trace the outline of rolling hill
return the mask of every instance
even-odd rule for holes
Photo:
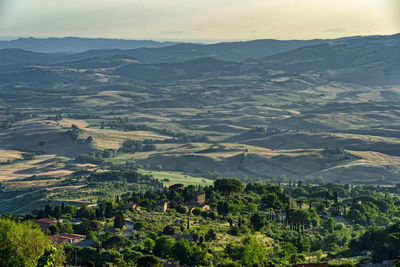
[[[321,177],[328,181],[375,183],[379,180],[388,183],[398,182],[400,152],[400,35],[344,38],[331,40],[288,41],[266,40],[213,44],[173,44],[141,43],[145,47],[134,49],[122,49],[111,41],[98,49],[74,53],[39,53],[14,48],[0,50],[0,149],[10,152],[10,161],[22,153],[34,150],[40,141],[45,141],[47,145],[41,148],[47,161],[56,157],[66,177],[78,168],[74,162],[75,157],[97,150],[118,149],[125,140],[135,140],[154,145],[154,150],[135,153],[121,153],[106,160],[105,168],[129,165],[151,170],[195,174],[212,178],[221,176],[260,180],[269,180],[284,176],[291,179],[311,181]],[[79,144],[60,134],[73,124],[82,125],[82,138],[93,137],[92,144]],[[29,171],[16,168],[14,173],[8,173],[13,177],[28,176]],[[45,163],[23,162],[32,169],[33,164],[43,165],[42,170],[50,170]],[[57,120],[61,125],[46,124]],[[66,147],[61,151],[58,146]]]

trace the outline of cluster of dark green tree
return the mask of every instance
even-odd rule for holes
[[[93,173],[87,178],[91,182],[97,182],[114,181],[123,180],[130,183],[144,182],[148,182],[154,184],[162,185],[161,183],[157,183],[157,181],[152,175],[142,174],[134,170],[124,170],[120,171],[113,171],[103,172]]]
[[[60,221],[55,225],[50,226],[49,230],[51,234],[57,234],[63,232],[76,233],[85,235],[92,240],[98,240],[97,231],[100,230],[100,226],[102,221],[113,218],[115,228],[121,228],[125,225],[124,217],[127,207],[123,201],[120,201],[118,196],[114,199],[107,199],[99,200],[96,208],[90,208],[86,205],[82,205],[78,207],[73,205],[64,205],[63,202],[61,206],[57,205],[53,208],[49,205],[46,205],[44,209],[37,209],[33,211],[37,219],[46,218],[63,219],[63,222]],[[73,218],[77,218],[81,221],[80,223],[72,224],[68,220]],[[33,216],[24,216],[18,218],[21,220],[26,220],[33,219]]]
[[[316,261],[325,261],[364,255],[365,250],[372,251],[372,257],[362,261],[380,262],[385,259],[394,259],[399,256],[400,242],[400,228],[398,222],[400,200],[397,187],[356,186],[335,184],[305,185],[301,182],[282,185],[269,183],[251,183],[245,184],[235,179],[217,179],[213,185],[205,187],[177,184],[144,192],[129,192],[120,196],[99,200],[96,206],[47,206],[34,212],[38,218],[45,217],[62,218],[66,220],[51,227],[47,233],[71,232],[86,235],[88,239],[97,242],[97,248],[81,249],[70,247],[66,248],[67,255],[76,255],[75,260],[81,265],[112,263],[122,267],[127,261],[134,266],[151,262],[159,265],[159,258],[191,265],[240,266],[253,266],[286,265],[304,262],[310,256]],[[117,171],[91,174],[87,177],[93,182],[128,179],[136,182],[143,178],[139,173],[128,171]],[[127,219],[132,218],[134,231],[129,239],[120,234],[127,230]],[[198,196],[203,194],[211,210],[203,210],[202,205],[194,206]],[[181,222],[167,222],[161,226],[156,222],[164,217],[179,218]],[[157,207],[168,201],[168,210],[163,214]],[[70,224],[68,218],[80,218],[81,224]],[[27,220],[32,218],[26,217],[15,217],[16,220]],[[135,210],[138,205],[142,211]]]
[[[202,246],[200,246],[193,242],[190,242],[184,239],[181,239],[177,241],[173,238],[168,236],[159,236],[155,241],[153,250],[155,255],[159,257],[169,259],[180,262],[182,264],[186,264],[190,266],[197,266],[195,265],[205,266],[210,265],[211,261],[210,257],[206,250],[203,250]]]
[[[306,204],[314,208],[321,215],[342,216],[353,224],[359,224],[364,226],[373,225],[384,226],[393,221],[398,211],[398,205],[400,201],[396,187],[364,186],[343,185],[328,183],[319,185],[309,185],[285,188],[285,192],[296,198],[296,202],[299,206]]]
[[[233,235],[244,235],[254,231],[258,231],[271,238],[292,244],[295,248],[296,253],[304,253],[297,259],[301,259],[304,255],[317,254],[322,250],[328,253],[329,258],[340,257],[356,253],[361,254],[359,250],[355,251],[348,245],[361,236],[365,231],[365,227],[369,225],[383,226],[392,222],[398,218],[400,200],[394,188],[384,190],[392,190],[393,194],[380,192],[380,187],[340,185],[331,183],[318,185],[304,185],[300,182],[296,184],[291,183],[283,187],[276,184],[256,183],[250,183],[245,186],[240,181],[233,179],[220,179],[214,182],[214,186],[198,189],[181,185],[173,185],[167,190],[137,194],[127,195],[127,199],[149,209],[156,200],[168,199],[171,207],[179,213],[185,213],[184,205],[188,200],[187,192],[194,190],[200,190],[206,193],[207,202],[217,213],[193,209],[192,213],[201,217],[228,221],[231,229],[226,233]]]
[[[119,148],[118,152],[125,153],[130,153],[143,152],[156,150],[156,146],[154,144],[144,143],[140,141],[127,140],[123,142],[121,147]]]
[[[34,114],[13,110],[7,110],[4,114],[5,118],[0,124],[0,129],[8,129],[13,127],[16,122],[21,121],[28,120],[37,117],[37,116],[38,115]]]
[[[90,153],[86,155],[80,155],[74,160],[79,163],[89,163],[97,165],[107,165],[113,165],[103,159],[113,158],[121,153],[133,153],[145,151],[152,151],[156,149],[156,145],[150,143],[146,144],[140,141],[127,140],[126,139],[118,150],[113,149],[97,150]],[[89,141],[92,142],[92,139]]]
[[[384,260],[394,260],[400,256],[400,223],[398,222],[387,227],[382,227],[372,226],[368,227],[366,231],[358,238],[351,241],[350,245],[350,249],[356,254],[362,251],[373,251],[373,262],[381,262]]]
[[[163,183],[156,179],[152,175],[146,174],[142,174],[136,170],[130,169],[126,169],[122,168],[121,170],[116,169],[102,172],[97,172],[89,171],[84,169],[78,170],[74,173],[75,177],[65,179],[62,183],[64,185],[82,185],[89,189],[93,188],[97,188],[102,191],[98,192],[98,194],[101,197],[107,196],[112,190],[116,190],[120,192],[125,192],[129,190],[135,191],[133,190],[141,191],[145,190],[149,188],[159,189],[163,187]],[[138,190],[140,186],[141,190]]]
[[[162,261],[157,257],[153,255],[143,254],[140,251],[129,248],[129,244],[125,244],[123,248],[117,249],[116,248],[106,249],[93,248],[89,247],[83,248],[79,248],[68,245],[65,248],[65,253],[68,263],[75,266],[129,266],[152,267],[159,267],[163,266]]]
[[[72,124],[70,129],[68,130],[67,130],[66,134],[74,141],[76,141],[79,137],[79,136],[82,132],[82,130],[77,126],[73,124]]]
[[[107,162],[103,159],[109,158],[113,158],[117,155],[117,151],[113,149],[106,149],[104,150],[98,150],[88,153],[90,154],[84,155],[80,155],[74,160],[78,163],[83,163],[81,164],[88,163],[98,165],[105,165],[106,163]]]

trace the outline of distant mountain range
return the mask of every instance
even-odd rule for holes
[[[12,41],[0,41],[0,66],[34,64],[39,65],[56,64],[97,59],[98,60],[108,59],[112,57],[122,57],[134,59],[146,63],[169,63],[186,61],[203,57],[210,57],[221,60],[240,62],[257,58],[263,58],[269,56],[294,50],[298,48],[350,39],[346,38],[331,40],[324,40],[320,39],[310,40],[292,40],[286,41],[267,39],[242,42],[228,42],[208,45],[202,44],[162,42],[131,40],[99,39],[71,38],[53,38],[45,39],[23,38]]]
[[[86,52],[70,54],[52,53],[40,53],[13,48],[9,49],[0,49],[0,67],[4,69],[17,68],[22,67],[24,74],[29,66],[47,66],[47,71],[52,71],[49,67],[54,66],[72,69],[107,69],[106,74],[117,75],[126,80],[161,81],[181,79],[190,79],[207,75],[218,77],[222,75],[238,76],[250,74],[280,80],[279,84],[289,86],[290,80],[285,81],[287,74],[303,74],[302,79],[310,80],[314,83],[317,76],[327,80],[373,85],[397,84],[400,80],[400,34],[388,36],[376,36],[345,38],[330,40],[291,41],[264,40],[206,45],[202,44],[178,44],[166,47],[154,48],[142,48],[126,50],[116,49],[91,50]],[[13,76],[8,72],[0,74],[8,80]],[[314,73],[312,77],[305,77],[305,73]],[[43,72],[43,69],[36,69],[34,73]]]
[[[132,40],[116,39],[92,38],[64,37],[66,38],[48,38],[44,39],[38,38],[20,38],[15,40],[5,41],[0,41],[0,49],[7,48],[16,48],[38,52],[53,53],[75,53],[95,49],[133,49],[147,47],[163,47],[178,44],[175,42],[160,42],[149,40]]]

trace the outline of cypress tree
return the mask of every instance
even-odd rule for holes
[[[121,210],[117,212],[114,220],[114,228],[117,228],[122,229],[125,224],[124,216],[122,211]]]

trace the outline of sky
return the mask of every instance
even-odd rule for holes
[[[0,39],[10,39],[21,37],[63,37],[67,36],[162,40],[211,42],[233,40],[272,39],[298,39],[331,38],[358,35],[380,35],[400,33],[400,0],[0,0]]]

